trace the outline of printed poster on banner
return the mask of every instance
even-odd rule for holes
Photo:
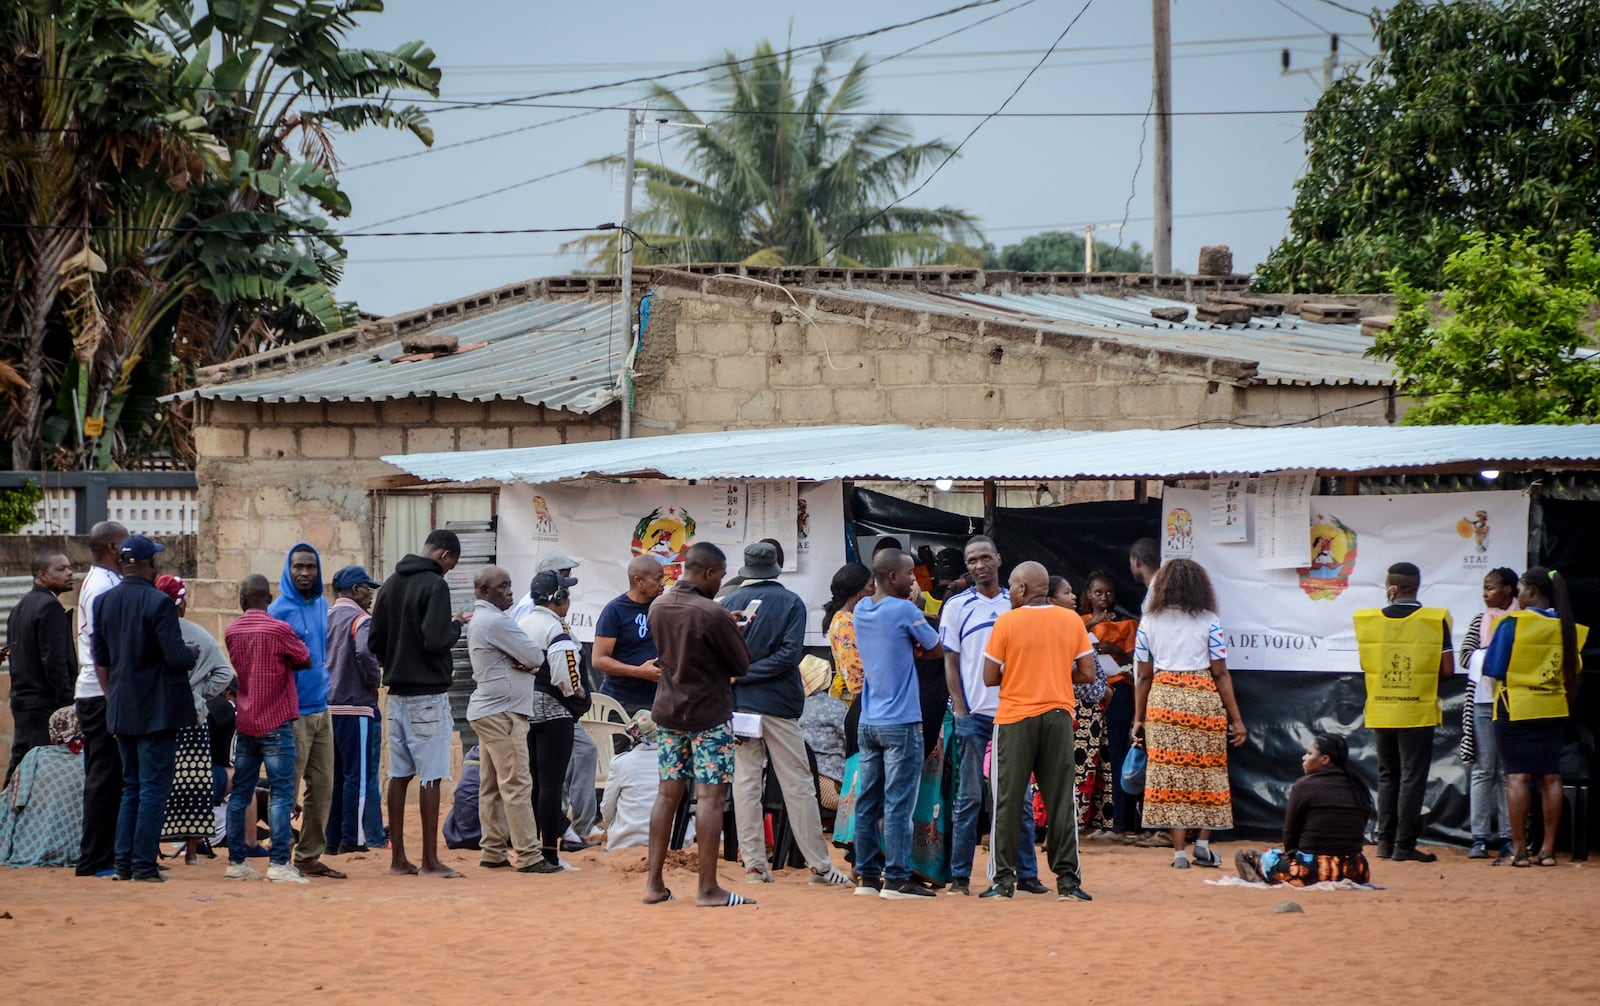
[[[1194,559],[1207,569],[1217,594],[1218,610],[1227,636],[1229,668],[1244,670],[1359,672],[1352,617],[1356,610],[1385,606],[1384,580],[1389,566],[1400,561],[1415,563],[1422,572],[1421,602],[1450,610],[1455,641],[1459,641],[1472,617],[1482,610],[1482,579],[1489,570],[1503,565],[1521,571],[1527,562],[1528,496],[1517,492],[1480,492],[1377,496],[1309,496],[1307,517],[1299,534],[1297,563],[1291,568],[1262,568],[1251,543],[1219,543],[1204,535],[1184,537],[1181,532],[1210,501],[1209,491],[1168,489],[1163,497],[1163,562],[1179,556]],[[1256,496],[1244,495],[1245,513],[1254,526]]]
[[[582,487],[560,484],[503,486],[500,493],[497,550],[499,564],[510,571],[518,597],[525,593],[540,555],[560,550],[580,561],[568,620],[577,639],[591,643],[596,619],[604,605],[627,588],[626,566],[637,555],[649,555],[661,564],[668,585],[678,580],[689,546],[700,539],[714,542],[728,555],[728,577],[737,573],[745,544],[768,536],[784,544],[786,567],[780,582],[806,600],[809,611],[807,645],[827,645],[820,630],[822,605],[828,600],[831,576],[845,558],[842,484],[836,481],[797,487],[794,482],[774,483],[760,524],[745,519],[742,539],[731,540],[726,525],[733,510],[727,482],[690,485],[641,480],[627,485]],[[744,504],[754,482],[738,483],[741,519],[748,513]]]

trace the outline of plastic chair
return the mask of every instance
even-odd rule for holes
[[[590,708],[582,717],[583,722],[611,722],[627,724],[629,719],[625,709],[620,702],[613,698],[598,692],[592,692]]]
[[[595,784],[597,788],[603,789],[608,781],[610,768],[615,752],[614,738],[624,736],[627,728],[625,724],[590,718],[586,715],[581,724],[598,750],[596,778]]]
[[[1586,828],[1588,816],[1588,784],[1566,784],[1563,788],[1563,799],[1566,806],[1563,820],[1569,826],[1570,849],[1572,860],[1576,862],[1586,861],[1588,857]]]

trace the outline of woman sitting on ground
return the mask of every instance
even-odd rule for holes
[[[1288,798],[1282,847],[1259,852],[1239,849],[1234,858],[1239,876],[1247,881],[1303,887],[1320,882],[1346,880],[1363,884],[1370,883],[1370,866],[1362,851],[1366,826],[1374,808],[1369,788],[1348,769],[1348,744],[1342,736],[1319,732],[1302,757],[1303,776],[1292,785]]]
[[[48,722],[50,744],[28,750],[0,796],[0,867],[75,866],[82,834],[82,817],[84,782],[83,741],[73,705],[55,710]]]

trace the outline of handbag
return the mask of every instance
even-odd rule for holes
[[[1147,763],[1147,756],[1143,747],[1134,746],[1130,748],[1122,764],[1120,776],[1120,784],[1124,793],[1133,796],[1139,796],[1144,792]]]

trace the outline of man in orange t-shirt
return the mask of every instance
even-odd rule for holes
[[[1059,900],[1092,901],[1080,885],[1074,793],[1074,683],[1089,683],[1095,678],[1094,647],[1080,617],[1048,602],[1048,572],[1037,562],[1023,562],[1012,572],[1009,585],[1012,610],[999,615],[985,649],[984,681],[1000,688],[993,747],[995,804],[993,808],[992,849],[995,884],[982,896],[1012,898],[1016,882],[1017,842],[1024,795],[1031,775],[1036,778],[1050,824],[1046,844],[1047,861],[1056,879]]]

